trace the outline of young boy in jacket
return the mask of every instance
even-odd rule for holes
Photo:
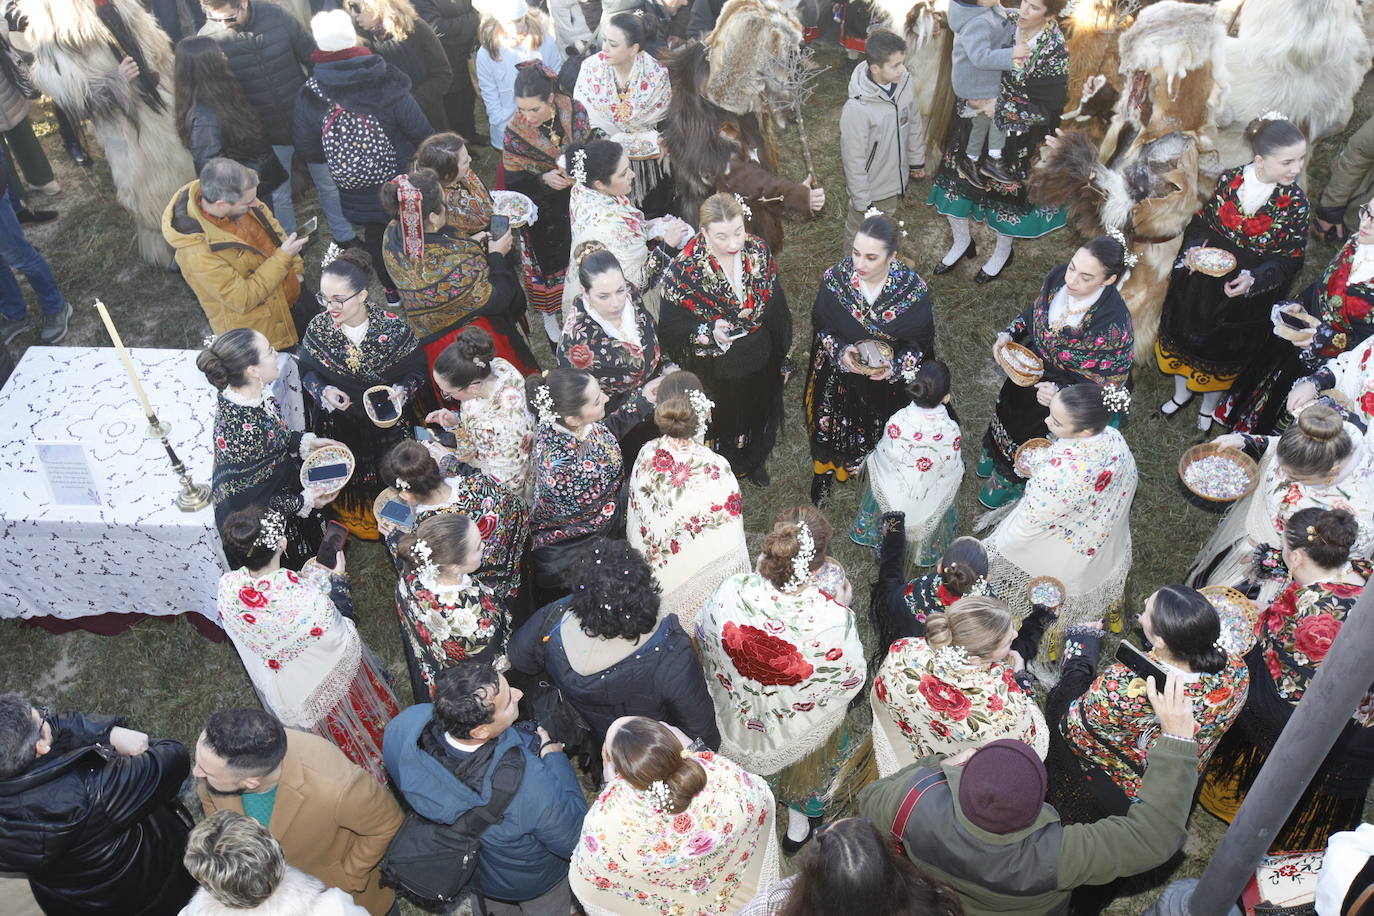
[[[924,166],[925,127],[915,97],[913,81],[905,65],[905,41],[888,30],[876,30],[867,37],[865,60],[854,69],[840,119],[840,145],[849,203],[844,226],[846,246],[850,246],[867,210],[874,207],[893,217],[912,174]]]

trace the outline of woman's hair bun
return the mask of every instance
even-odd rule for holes
[[[333,260],[342,261],[355,266],[364,271],[371,271],[373,267],[373,260],[369,253],[363,248],[359,246],[347,246]]]
[[[574,261],[575,265],[580,266],[585,259],[599,252],[608,251],[608,247],[600,241],[595,239],[590,239],[579,243],[574,251]]]
[[[1315,522],[1314,526],[1320,538],[1335,547],[1347,551],[1357,542],[1359,531],[1358,524],[1354,516],[1346,510],[1328,510]]]
[[[1320,442],[1332,440],[1339,436],[1344,431],[1344,420],[1338,412],[1325,404],[1317,404],[1309,407],[1301,412],[1298,417],[1298,425],[1301,432],[1309,439]]]

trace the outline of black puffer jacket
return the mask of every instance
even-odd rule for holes
[[[134,757],[120,756],[108,747],[109,730],[122,720],[69,714],[54,720],[54,747],[22,773],[0,781],[0,871],[27,875],[38,904],[45,912],[71,914],[100,913],[109,916],[151,916],[177,913],[196,888],[181,864],[191,820],[176,798],[190,770],[187,747],[170,739],[150,741],[149,751]]]
[[[411,82],[411,95],[415,99],[435,130],[446,130],[448,126],[443,101],[454,78],[454,73],[444,49],[431,26],[420,18],[407,39],[379,38],[367,32],[359,32],[362,43],[408,76]]]
[[[376,118],[395,150],[395,160],[387,166],[392,177],[406,168],[419,144],[433,133],[430,123],[410,93],[410,81],[405,73],[363,47],[340,52],[317,52],[313,58],[315,65],[314,77],[327,97],[347,111]],[[321,131],[331,107],[305,84],[299,92],[295,110],[294,136],[296,151],[308,162],[325,162]],[[378,185],[354,190],[338,189],[344,216],[355,223],[387,223],[391,219],[381,207]]]
[[[433,27],[448,55],[452,67],[456,70],[460,65],[464,66],[475,48],[480,17],[470,0],[414,0],[414,7],[419,16]]]
[[[310,54],[316,50],[313,39],[295,18],[272,2],[253,2],[248,5],[247,22],[235,23],[237,29],[208,20],[199,33],[214,39],[226,55],[231,69],[249,104],[258,116],[272,145],[290,145],[292,141],[291,125],[297,95],[308,74]]]

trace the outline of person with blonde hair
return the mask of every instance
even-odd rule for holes
[[[810,505],[782,511],[765,537],[755,571],[732,576],[720,585],[701,611],[695,631],[722,738],[722,753],[749,771],[767,777],[778,799],[788,806],[789,821],[783,849],[791,856],[813,835],[843,764],[857,747],[844,723],[848,702],[864,685],[867,668],[854,616],[848,607],[831,597],[816,580],[825,567],[833,529],[824,516]]]
[[[478,31],[479,46],[476,56],[476,74],[490,129],[490,142],[495,149],[503,151],[506,126],[516,111],[514,88],[518,64],[538,58],[552,71],[559,72],[564,60],[546,14],[527,5],[526,0],[494,0],[484,11]],[[497,172],[497,187],[504,187],[504,168]]]
[[[267,828],[251,817],[229,810],[215,811],[191,830],[184,858],[185,867],[201,886],[179,916],[231,916],[242,913],[257,913],[263,916],[363,916],[368,912],[340,888],[327,888],[320,880],[287,864],[281,846]]]
[[[696,749],[678,729],[644,717],[624,717],[611,724],[602,753],[606,783],[588,811],[572,859],[569,877],[574,893],[589,916],[691,912],[731,913],[777,881],[779,862],[774,820],[774,797],[766,782],[720,754]]]
[[[792,319],[776,262],[765,241],[747,231],[744,207],[735,195],[719,192],[705,199],[699,210],[700,231],[692,236],[665,272],[660,296],[659,331],[664,349],[678,365],[695,373],[702,380],[703,391],[715,403],[705,440],[728,461],[734,473],[764,488],[771,483],[766,464],[777,438],[783,415],[782,388],[791,368],[788,357],[792,344]]]
[[[653,418],[662,435],[642,446],[630,475],[626,535],[630,545],[644,554],[663,592],[660,616],[676,615],[685,630],[691,632],[701,606],[726,578],[749,571],[740,488],[726,461],[703,442],[714,406],[701,389],[700,380],[691,372],[677,371],[663,377]]]
[[[362,45],[408,76],[411,84],[410,93],[435,130],[447,130],[449,123],[444,104],[444,99],[454,79],[454,71],[434,28],[419,16],[410,0],[348,0],[346,7],[352,17]]]
[[[1036,653],[1046,614],[1039,608],[1017,632],[1007,603],[984,594],[970,594],[924,620],[924,635],[898,639],[892,644],[876,675],[870,697],[874,750],[879,776],[887,776],[929,755],[949,756],[1000,738],[1014,738],[1032,746],[1043,759],[1049,738],[1044,718],[1034,699],[1015,676]]]

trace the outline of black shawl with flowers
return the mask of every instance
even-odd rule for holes
[[[367,421],[362,393],[375,385],[388,385],[403,390],[408,400],[424,383],[426,368],[424,352],[418,348],[414,332],[401,316],[368,304],[368,330],[362,342],[356,345],[335,325],[327,313],[316,314],[307,327],[300,346],[299,355],[302,383],[316,404],[323,404],[322,390],[330,385],[344,391],[352,401],[346,412],[358,420]]]
[[[1115,285],[1105,287],[1097,300],[1084,315],[1079,325],[1054,329],[1049,320],[1049,310],[1058,291],[1064,284],[1067,265],[1061,265],[1050,271],[1035,302],[1006,329],[1013,338],[1036,352],[1044,362],[1044,379],[1064,385],[1085,382],[1124,385],[1130,373],[1134,352],[1133,324],[1129,310]]]
[[[934,356],[935,334],[932,302],[928,286],[914,269],[894,259],[888,279],[875,302],[871,306],[864,296],[850,258],[846,258],[825,273],[812,310],[812,322],[816,337],[815,346],[837,362],[845,347],[865,340],[874,339],[888,343],[894,349],[892,383],[900,384],[904,375],[911,375],[922,360]]]
[[[1237,267],[1233,273],[1221,278],[1223,282],[1231,279],[1242,270],[1250,270],[1255,282],[1246,296],[1253,297],[1277,288],[1286,288],[1300,269],[1305,255],[1310,206],[1302,189],[1296,184],[1278,186],[1263,205],[1250,215],[1245,214],[1240,205],[1239,194],[1244,181],[1244,166],[1221,173],[1215,192],[1187,229],[1182,251],[1199,244],[1223,247],[1237,256]]]
[[[574,300],[573,309],[559,342],[556,357],[559,365],[587,371],[596,377],[610,400],[605,411],[612,413],[634,396],[658,373],[662,361],[655,323],[644,307],[639,293],[631,284],[627,307],[635,317],[639,338],[639,346],[612,338],[588,312],[588,307],[581,296]]]
[[[1304,363],[1312,368],[1359,345],[1374,332],[1374,282],[1351,284],[1349,280],[1358,239],[1353,238],[1348,241],[1327,266],[1320,279],[1309,285],[1298,297],[1306,312],[1320,320],[1311,348],[1303,352]]]

